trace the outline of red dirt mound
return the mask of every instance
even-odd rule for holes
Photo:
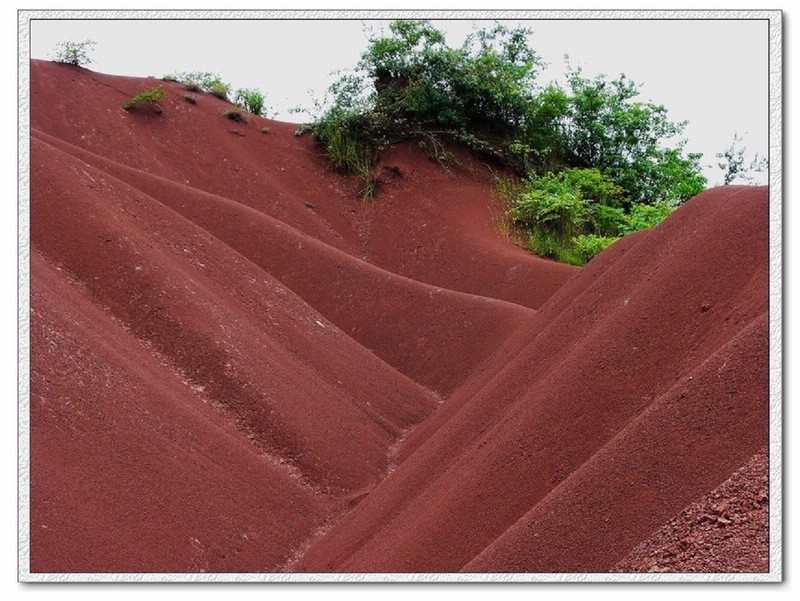
[[[290,559],[291,551],[323,524],[333,504],[303,480],[301,475],[275,456],[259,450],[234,421],[223,419],[209,398],[199,393],[199,387],[160,357],[123,324],[92,302],[78,284],[34,249],[32,256],[31,474],[30,569],[34,572],[262,571],[274,569]]]
[[[532,311],[517,305],[425,285],[385,271],[302,233],[273,218],[232,200],[210,194],[112,162],[35,131],[34,138],[43,140],[102,170],[107,175],[131,185],[154,201],[164,204],[204,229],[286,285],[350,336],[403,373],[440,394],[448,394],[468,376],[474,366],[489,356]]]
[[[431,419],[439,426],[414,449],[371,494],[310,549],[298,568],[314,571],[606,571],[670,517],[720,483],[765,444],[767,421],[767,195],[764,189],[738,188],[709,191],[690,201],[661,226],[616,244],[569,282],[541,309],[537,326],[509,341],[508,348],[496,354],[499,365],[475,373],[479,381],[465,384],[466,399],[457,391]],[[459,404],[443,424],[438,414],[452,402]]]
[[[767,415],[767,196],[764,189],[742,187],[709,191],[690,201],[659,227],[624,238],[581,270],[533,257],[495,232],[494,217],[500,209],[490,168],[458,151],[447,171],[412,144],[395,148],[384,158],[379,195],[372,204],[357,200],[357,182],[331,173],[313,140],[293,135],[295,126],[250,117],[238,124],[220,114],[230,105],[199,93],[193,105],[177,83],[103,75],[68,66],[32,61],[31,562],[32,571],[612,571],[646,549],[664,549],[656,533],[683,510],[702,499],[765,446]],[[124,100],[159,83],[169,92],[161,113],[122,110]]]
[[[494,231],[492,214],[499,209],[491,173],[484,164],[463,157],[463,165],[446,170],[412,146],[388,154],[379,199],[374,205],[358,201],[358,184],[353,178],[345,179],[327,170],[321,152],[309,136],[295,137],[296,125],[270,121],[249,114],[247,123],[236,123],[219,114],[230,109],[229,104],[209,94],[196,95],[196,105],[185,101],[186,90],[174,82],[107,75],[37,60],[31,62],[32,128],[117,163],[248,206],[325,243],[398,274],[438,287],[506,300],[536,308],[578,269],[538,258],[510,244]],[[168,94],[162,114],[141,114],[123,110],[122,104],[135,94],[156,85],[162,85]],[[268,135],[260,129],[268,123]]]

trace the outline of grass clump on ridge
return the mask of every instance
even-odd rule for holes
[[[219,75],[209,72],[179,72],[166,75],[161,79],[179,83],[188,91],[195,92],[208,92],[227,101],[230,90],[230,84],[225,83]]]
[[[243,88],[237,90],[235,97],[236,104],[251,113],[257,116],[263,116],[265,109],[265,95],[260,90],[256,89]]]
[[[165,90],[159,86],[157,86],[149,90],[141,92],[124,103],[123,108],[127,110],[139,105],[145,105],[150,106],[154,111],[160,113],[161,111],[161,106],[157,103],[167,97],[167,94]]]

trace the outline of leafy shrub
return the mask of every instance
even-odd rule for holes
[[[607,176],[595,169],[567,169],[555,174],[529,178],[521,189],[514,189],[505,184],[506,193],[510,196],[509,214],[516,225],[527,233],[527,247],[534,253],[564,262],[581,265],[590,260],[621,236],[658,224],[674,210],[664,204],[648,205],[629,202],[622,189]]]
[[[163,100],[167,95],[166,91],[159,86],[157,86],[149,90],[141,92],[127,101],[122,107],[127,110],[132,108],[135,106],[144,104],[150,106],[160,113],[161,111],[160,105],[158,105],[158,101]]]
[[[558,262],[582,266],[583,262],[580,256],[570,244],[565,244],[563,238],[547,231],[533,230],[529,230],[526,247],[529,251],[541,257],[551,258]]]
[[[677,140],[686,125],[669,121],[665,107],[639,99],[640,87],[623,75],[612,81],[603,76],[592,79],[583,77],[580,70],[569,70],[567,88],[554,83],[540,88],[537,80],[543,62],[529,44],[530,31],[524,28],[510,29],[500,25],[474,32],[461,47],[453,48],[446,45],[444,35],[428,21],[406,20],[392,22],[387,33],[372,37],[353,73],[343,75],[331,87],[325,100],[317,103],[313,126],[318,140],[327,148],[338,148],[328,143],[329,120],[347,126],[346,136],[378,157],[386,147],[405,139],[424,139],[426,147],[437,158],[447,155],[442,150],[445,141],[454,141],[511,166],[522,177],[539,176],[571,169],[595,169],[625,194],[621,205],[607,205],[627,211],[633,203],[677,205],[700,192],[706,183],[700,172],[700,155],[684,152],[685,141]],[[611,230],[621,211],[599,211],[596,226]]]
[[[236,91],[235,102],[244,109],[257,116],[263,116],[264,108],[265,96],[260,90],[243,88]]]
[[[576,237],[572,241],[576,252],[580,259],[580,265],[589,261],[620,238],[616,237],[606,237],[593,234],[583,234]]]
[[[581,264],[592,257],[598,239],[613,239],[619,235],[621,226],[625,221],[624,211],[619,205],[626,200],[621,189],[595,169],[568,169],[555,174],[550,173],[540,177],[530,177],[523,188],[511,201],[510,214],[517,224],[528,232],[528,249],[539,255],[574,264]]]
[[[96,42],[90,40],[86,40],[82,42],[62,41],[57,44],[52,56],[55,62],[79,66],[83,66],[92,63],[93,59],[90,56],[90,52],[93,51]]]
[[[631,202],[643,204],[664,203],[674,207],[704,190],[706,181],[700,172],[700,154],[684,154],[685,141],[674,140],[683,133],[686,122],[674,123],[669,120],[664,106],[638,100],[639,86],[623,75],[612,81],[601,75],[593,79],[584,78],[579,69],[568,71],[569,84],[568,101],[562,120],[564,136],[561,160],[571,165],[589,165],[599,169],[625,190]]]
[[[541,177],[530,177],[523,192],[514,199],[511,211],[512,216],[522,225],[543,229],[560,235],[566,240],[581,230],[587,229],[604,235],[615,234],[624,217],[623,211],[616,206],[624,201],[623,191],[610,180],[595,169],[567,169],[556,174],[550,173]]]
[[[621,229],[621,233],[626,235],[640,230],[652,227],[659,224],[675,210],[663,204],[658,205],[633,205],[626,217],[626,221]]]
[[[525,192],[515,200],[511,212],[516,221],[522,225],[558,236],[565,241],[571,238],[583,224],[585,219],[586,205],[579,192],[571,187],[563,178],[557,175],[549,174],[543,177],[531,180]]]

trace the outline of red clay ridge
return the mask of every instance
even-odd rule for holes
[[[729,187],[710,190],[689,201],[658,227],[623,238],[581,269],[538,258],[509,242],[496,227],[500,206],[489,169],[463,152],[458,166],[446,171],[411,144],[393,148],[384,159],[381,190],[372,204],[359,201],[357,182],[331,172],[312,139],[294,136],[295,125],[254,117],[235,124],[220,114],[230,105],[206,93],[187,103],[179,84],[107,75],[42,61],[31,61],[31,477],[30,568],[32,572],[459,572],[766,571],[767,564],[768,284],[768,195],[765,187]],[[157,115],[123,110],[126,99],[159,83],[169,93]]]

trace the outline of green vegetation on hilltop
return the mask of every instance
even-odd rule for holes
[[[55,62],[77,66],[84,66],[93,62],[91,54],[97,43],[89,39],[82,42],[64,41],[58,42],[51,56]]]
[[[335,81],[309,129],[327,152],[332,168],[340,172],[359,174],[365,199],[375,193],[379,160],[385,148],[404,140],[417,140],[437,160],[446,161],[445,143],[460,143],[512,170],[524,183],[508,200],[510,216],[534,253],[581,265],[623,234],[658,223],[678,205],[703,190],[706,181],[700,172],[700,155],[684,153],[684,141],[672,142],[681,135],[686,123],[671,123],[663,106],[639,100],[639,87],[623,75],[613,81],[602,76],[589,80],[577,69],[568,69],[566,88],[554,83],[542,87],[537,80],[544,63],[529,44],[531,31],[524,28],[509,29],[501,25],[473,32],[459,49],[448,47],[443,34],[427,21],[394,21],[386,35],[373,36],[354,71]]]
[[[166,91],[161,86],[156,86],[149,90],[144,91],[136,95],[123,104],[123,108],[127,110],[139,105],[145,105],[149,106],[160,113],[161,111],[160,105],[158,105],[158,101],[165,99],[167,95]]]
[[[180,83],[187,90],[193,92],[206,92],[228,101],[232,89],[231,85],[223,80],[220,75],[209,72],[178,72],[163,76],[163,80]],[[266,95],[257,88],[239,88],[233,96],[236,105],[257,116],[264,116],[266,109],[265,101]]]

